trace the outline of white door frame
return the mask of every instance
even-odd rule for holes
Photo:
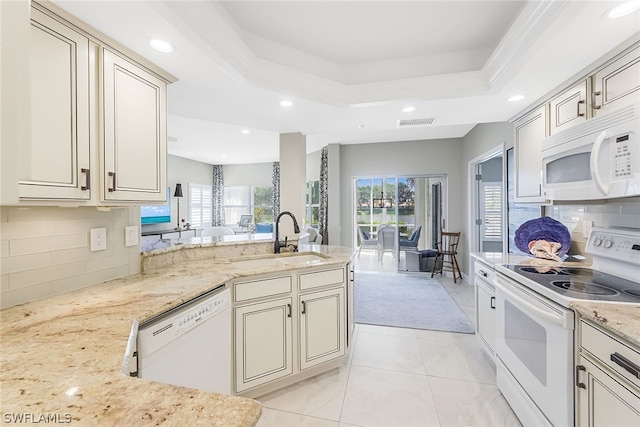
[[[468,246],[468,267],[473,265],[471,253],[480,251],[480,243],[476,232],[475,213],[478,212],[479,202],[477,195],[475,178],[477,165],[497,156],[502,156],[503,172],[503,188],[506,188],[506,163],[505,148],[504,144],[499,144],[493,148],[474,158],[468,161],[468,181],[467,185],[468,203],[469,208],[467,214],[467,220],[469,233]],[[502,228],[503,236],[506,236],[506,215],[504,215],[502,221]],[[506,195],[507,191],[503,191],[503,206],[507,207],[506,200]],[[509,239],[503,239],[503,253],[504,251],[504,242]]]

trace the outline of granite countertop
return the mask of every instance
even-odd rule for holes
[[[254,266],[244,261],[241,268],[228,259],[198,260],[180,263],[96,285],[61,295],[0,310],[2,346],[0,350],[2,421],[9,422],[14,417],[28,417],[32,420],[53,419],[64,422],[69,419],[76,425],[199,425],[254,426],[261,413],[260,405],[251,399],[163,384],[124,375],[125,353],[130,336],[137,331],[137,323],[178,305],[232,278],[274,271],[298,269],[349,262],[352,254],[349,248],[313,245],[323,257],[306,264],[268,263],[261,261]],[[244,259],[264,259],[274,255],[255,255]]]
[[[579,313],[583,317],[592,321],[596,324],[618,335],[626,340],[640,351],[640,304],[610,303],[583,301],[570,302],[571,307]]]

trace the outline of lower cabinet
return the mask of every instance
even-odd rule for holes
[[[234,307],[234,327],[235,393],[251,397],[257,396],[335,367],[346,353],[347,343],[347,307],[346,294],[347,284],[346,265],[322,269],[274,273],[235,280],[232,284]]]
[[[343,288],[311,293],[299,296],[300,318],[299,326],[300,342],[300,370],[305,369],[344,355],[345,351],[345,335],[346,331],[345,318],[345,294]]]
[[[292,298],[284,298],[271,301],[235,308],[235,343],[236,377],[236,391],[241,392],[248,389],[288,375],[293,374],[292,311]]]
[[[495,273],[494,269],[476,260],[475,265],[475,281],[476,319],[476,334],[491,357],[495,357],[496,316],[495,311],[495,288],[492,283]]]
[[[578,324],[579,344],[579,352],[576,369],[576,425],[593,427],[610,426],[640,426],[640,350],[623,339],[582,319]]]

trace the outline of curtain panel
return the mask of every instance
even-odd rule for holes
[[[272,200],[273,220],[275,221],[280,212],[280,162],[273,162],[272,177]]]
[[[329,244],[328,233],[328,146],[324,146],[321,151],[321,162],[320,171],[319,192],[320,202],[319,209],[319,233],[322,237],[322,244]]]
[[[212,220],[213,226],[225,226],[224,213],[224,186],[223,165],[213,165],[213,192],[212,215]]]

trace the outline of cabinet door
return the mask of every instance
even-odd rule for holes
[[[103,53],[103,91],[104,113],[103,178],[102,196],[104,201],[151,201],[166,202],[166,86],[165,82],[136,65],[104,48]]]
[[[594,103],[593,107],[595,116],[604,115],[636,100],[640,97],[640,46],[637,46],[630,51],[616,59],[596,73],[593,78],[594,92]]]
[[[562,93],[550,102],[550,134],[553,135],[561,131],[586,121],[587,99],[587,82],[585,80]]]
[[[481,280],[476,278],[476,312],[477,334],[489,351],[490,355],[495,355],[496,316],[495,311],[495,290]]]
[[[21,177],[19,194],[22,199],[66,199],[87,200],[91,199],[90,182],[90,139],[89,42],[88,38],[36,9],[32,9],[32,16],[29,45],[30,69],[30,108],[31,134],[29,152],[29,170]]]
[[[240,392],[293,373],[292,354],[292,298],[284,298],[276,300],[235,308],[235,356],[236,378],[236,392]]]
[[[581,354],[579,360],[580,366],[586,369],[582,371],[578,370],[578,382],[584,387],[577,387],[576,397],[578,406],[577,415],[578,419],[576,425],[593,427],[626,426],[640,426],[640,394],[637,388],[616,379],[592,363]]]
[[[547,136],[546,127],[546,106],[543,106],[515,123],[515,136],[514,143],[515,165],[515,179],[516,189],[515,200],[522,202],[534,202],[543,200],[541,187],[542,169],[541,146],[542,140]]]
[[[344,288],[336,289],[312,293],[299,296],[300,320],[300,369],[302,370],[339,357],[345,355],[345,334],[346,330],[345,319],[345,311]]]

